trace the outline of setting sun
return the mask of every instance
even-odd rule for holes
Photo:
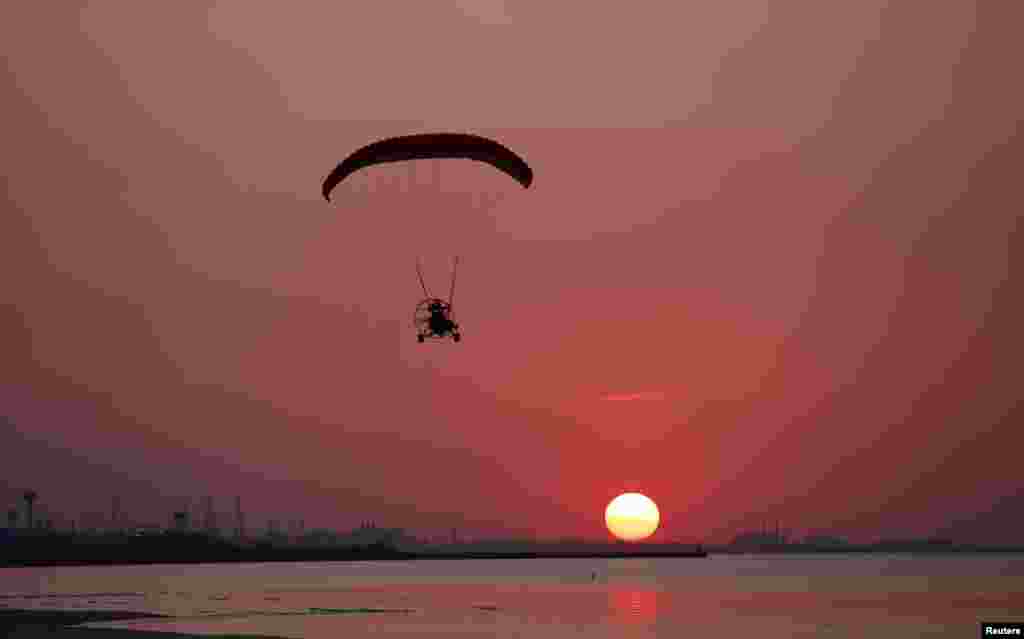
[[[624,493],[611,501],[606,508],[605,518],[608,529],[614,536],[625,541],[636,541],[644,539],[652,535],[657,528],[660,520],[659,510],[654,502],[643,494],[637,493]]]

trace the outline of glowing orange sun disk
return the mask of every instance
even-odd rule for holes
[[[615,537],[627,541],[637,541],[651,536],[657,528],[660,520],[659,510],[654,502],[643,494],[637,493],[624,493],[612,500],[606,508],[605,519],[608,529]]]

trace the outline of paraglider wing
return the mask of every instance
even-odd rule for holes
[[[433,133],[412,135],[383,139],[358,149],[343,161],[328,175],[323,184],[322,191],[324,198],[330,202],[330,191],[348,176],[363,168],[377,164],[422,159],[471,159],[489,164],[518,181],[526,189],[533,181],[533,171],[520,156],[494,140],[471,134],[447,133]]]

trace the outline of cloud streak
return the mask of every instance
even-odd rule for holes
[[[665,393],[661,391],[644,391],[640,392],[623,394],[607,394],[602,397],[602,401],[660,401],[666,399]]]

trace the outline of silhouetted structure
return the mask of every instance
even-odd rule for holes
[[[115,496],[112,498],[111,513],[111,525],[110,527],[113,532],[121,532],[120,515],[120,501],[119,497]]]
[[[24,492],[23,496],[26,506],[26,528],[31,531],[34,527],[34,514],[33,512],[34,504],[38,497],[38,495],[35,491],[29,490]]]
[[[729,546],[734,549],[740,550],[751,551],[762,550],[768,548],[775,548],[787,545],[789,541],[787,534],[781,528],[781,524],[777,523],[774,531],[769,531],[765,524],[760,531],[744,531],[735,536]]]
[[[18,513],[16,508],[12,508],[7,511],[7,521],[8,527],[12,530],[17,528]]]
[[[210,536],[214,536],[218,533],[216,525],[216,520],[212,496],[208,496],[204,498],[204,513],[203,528],[205,533]]]
[[[236,539],[241,540],[245,537],[244,521],[244,515],[242,509],[240,496],[236,496],[235,500],[236,520]]]
[[[356,546],[379,546],[411,548],[417,547],[416,540],[412,537],[406,534],[405,530],[400,528],[382,528],[371,522],[362,524],[362,525],[346,534],[334,537],[339,545]]]
[[[188,530],[188,515],[187,511],[178,511],[173,513],[174,531],[180,534],[185,534]]]
[[[849,543],[845,538],[829,534],[819,534],[809,534],[803,539],[803,544],[816,547],[831,548],[835,548],[849,545]]]
[[[880,550],[903,551],[915,551],[940,550],[954,547],[954,541],[947,538],[934,536],[926,538],[884,539],[880,540],[873,545]]]

